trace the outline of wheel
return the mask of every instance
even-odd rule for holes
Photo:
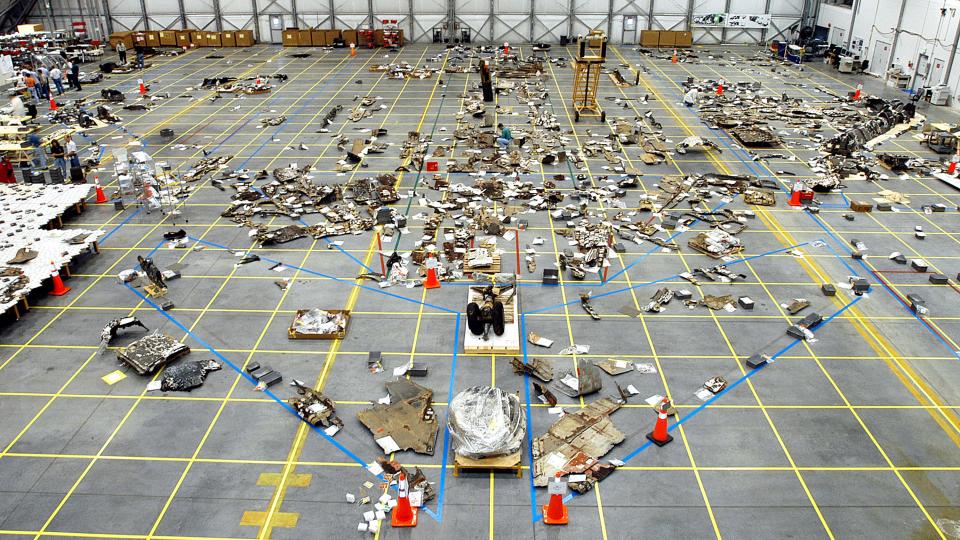
[[[601,114],[600,119],[601,117],[601,123],[605,123],[605,112],[604,110]]]
[[[467,307],[467,321],[469,330],[475,335],[483,335],[485,323],[482,318],[481,310],[478,304],[474,302],[470,302]]]
[[[575,122],[579,122],[580,116],[580,112],[575,110],[574,115],[574,120]]]
[[[492,313],[492,324],[495,335],[499,336],[503,334],[505,330],[504,305],[498,301],[494,303]]]

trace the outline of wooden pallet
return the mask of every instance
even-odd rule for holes
[[[481,336],[474,335],[465,324],[464,345],[465,353],[480,354],[519,355],[521,351],[519,304],[519,288],[511,302],[504,305],[506,325],[504,333],[500,336],[495,335],[491,329],[487,341]],[[480,300],[480,294],[468,286],[468,299],[467,303]]]
[[[516,452],[508,455],[479,459],[473,459],[457,455],[455,455],[453,463],[454,465],[453,475],[458,477],[461,470],[472,471],[512,471],[518,479],[522,476],[522,466],[521,451]]]

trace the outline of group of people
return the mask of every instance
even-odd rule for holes
[[[144,69],[144,65],[145,53],[144,48],[138,44],[134,46],[136,63],[136,69]],[[128,63],[127,58],[127,49],[123,42],[121,41],[117,43],[116,50],[121,65],[125,65]]]
[[[35,70],[30,66],[26,66],[21,72],[22,79],[27,90],[36,104],[42,99],[51,99],[51,88],[56,89],[58,95],[62,95],[64,91],[63,81],[64,73],[59,67],[55,66],[51,69],[41,66]],[[81,90],[79,61],[68,60],[66,68],[66,76],[68,84],[71,89]]]
[[[66,135],[62,144],[58,139],[52,140],[50,146],[50,154],[54,161],[55,166],[59,168],[64,178],[68,175],[67,163],[69,160],[70,168],[81,167],[77,146],[70,135]],[[41,138],[36,133],[32,133],[27,138],[27,144],[34,148],[33,153],[33,163],[34,167],[41,169],[47,168],[48,164],[47,160],[46,151],[44,150]]]

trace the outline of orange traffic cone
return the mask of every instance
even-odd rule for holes
[[[147,91],[143,80],[142,79],[138,79],[139,88],[139,92],[141,96],[146,95]]]
[[[721,79],[718,84],[716,91],[716,95],[718,96],[722,96],[724,92],[724,83]]]
[[[678,50],[674,49],[671,61],[674,64],[678,63],[678,58],[677,51]]]
[[[95,203],[100,204],[108,202],[108,200],[99,182],[98,177],[95,177],[95,184],[96,196]]]
[[[655,444],[661,447],[671,442],[674,438],[668,432],[668,417],[667,410],[670,404],[668,398],[664,397],[657,409],[658,415],[655,425],[654,430],[646,435],[646,438]]]
[[[416,527],[418,519],[418,509],[411,507],[408,496],[409,487],[404,473],[400,471],[398,481],[398,497],[397,506],[393,509],[391,517],[391,523],[392,527]]]
[[[504,42],[503,47],[504,56],[505,55],[509,55],[509,49],[510,47],[508,42]]]
[[[858,83],[858,84],[854,93],[853,98],[854,101],[858,101],[861,99],[862,87],[862,83]]]
[[[354,43],[351,43],[350,46],[350,55],[351,57],[355,57],[357,55],[356,46]]]
[[[62,296],[69,292],[71,288],[65,286],[60,275],[58,270],[56,269],[54,264],[54,270],[51,275],[53,287],[49,294],[55,296]],[[54,263],[51,261],[52,266]]]
[[[803,195],[805,191],[805,187],[802,183],[798,181],[794,185],[791,191],[790,196],[788,203],[791,206],[803,206]]]
[[[428,289],[440,288],[440,284],[437,272],[437,261],[431,254],[426,261],[427,271],[427,276],[423,286]]]
[[[951,160],[948,165],[947,172],[949,174],[954,174],[957,169],[958,161],[960,161],[960,155],[955,155]]]
[[[55,99],[51,94],[49,101],[50,111],[55,111],[59,108]]]
[[[548,485],[548,491],[550,496],[549,503],[543,506],[544,523],[548,525],[566,525],[569,521],[568,510],[562,501],[565,495],[566,487],[562,480],[562,473],[558,471],[553,482]]]

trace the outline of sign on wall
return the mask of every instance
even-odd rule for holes
[[[707,14],[693,15],[692,26],[704,27],[760,29],[769,27],[771,20],[771,16],[767,14],[754,15],[750,14],[713,13]]]

